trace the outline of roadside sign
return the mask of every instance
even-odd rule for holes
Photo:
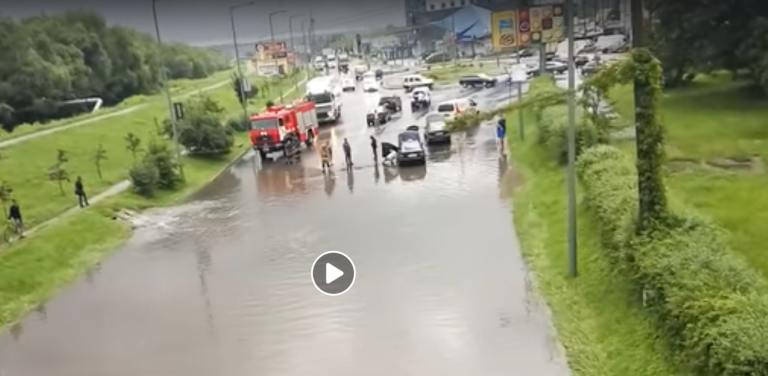
[[[178,102],[174,102],[176,103],[173,103],[174,120],[180,120],[184,118],[184,108],[183,103]]]
[[[241,78],[241,86],[243,91],[246,92],[251,92],[252,90],[252,86],[250,82],[250,81],[245,78]]]
[[[526,65],[519,64],[521,65],[516,65],[512,66],[511,71],[511,78],[512,82],[526,82],[528,77],[527,70],[525,66]]]
[[[264,45],[262,44],[258,44],[256,45],[257,51],[262,52],[264,51]]]

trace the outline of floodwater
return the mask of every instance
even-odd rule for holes
[[[486,127],[446,147],[431,149],[427,167],[382,168],[374,164],[368,138],[374,132],[364,125],[365,109],[376,95],[346,93],[343,122],[324,128],[322,137],[336,144],[336,167],[342,165],[341,141],[349,138],[356,166],[350,174],[338,169],[330,179],[322,175],[316,153],[309,152],[301,165],[264,164],[249,156],[204,190],[190,205],[148,213],[149,226],[138,230],[130,243],[102,265],[0,337],[0,376],[245,376],[368,376],[568,375],[567,368],[553,339],[547,314],[538,302],[520,256],[504,192],[511,183],[507,163],[496,150],[493,127]],[[354,286],[342,296],[322,295],[313,285],[309,274],[314,260],[326,251],[340,251],[352,257],[358,274]],[[435,91],[434,102],[470,94],[483,106],[504,99],[505,87],[477,92],[453,90]],[[422,123],[406,107],[404,117],[389,124],[377,138],[392,142],[407,125]]]

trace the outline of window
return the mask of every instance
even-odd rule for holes
[[[268,129],[277,128],[278,126],[278,122],[274,119],[259,119],[257,120],[252,120],[251,123],[251,129],[256,130],[264,130]]]
[[[461,0],[460,4],[463,6],[466,5],[466,0]]]
[[[430,4],[430,10],[435,10],[436,6],[435,8],[435,4]]]
[[[441,4],[441,8],[444,9],[446,8],[446,3],[444,2],[442,3]]]
[[[451,7],[455,7],[455,1],[451,1],[450,4]]]

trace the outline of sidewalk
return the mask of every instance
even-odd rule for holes
[[[94,205],[109,198],[125,192],[131,188],[131,181],[126,179],[89,198],[89,204]],[[60,214],[51,218],[44,222],[36,226],[25,231],[25,236],[28,236],[41,229],[59,220],[84,209],[76,205]],[[307,82],[307,78],[305,77],[292,88],[283,93],[283,97],[289,95],[302,85]],[[186,96],[190,95],[193,93],[185,94]],[[228,81],[223,83],[228,85]]]
[[[0,142],[0,149],[16,145],[32,139],[49,135],[54,133],[73,128],[89,124],[114,117],[120,116],[132,113],[138,110],[148,107],[148,103],[136,105],[114,112],[95,117],[48,129],[5,140]],[[183,99],[198,93],[212,90],[231,83],[227,80],[200,89],[196,89],[174,97],[182,100]]]

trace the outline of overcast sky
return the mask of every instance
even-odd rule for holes
[[[238,9],[235,14],[238,36],[244,40],[269,36],[268,13],[285,9],[290,13],[273,16],[275,34],[288,33],[288,14],[313,13],[318,30],[325,29],[382,27],[388,24],[402,25],[405,21],[403,0],[256,0],[254,5]],[[159,21],[164,39],[196,44],[226,43],[231,40],[231,29],[229,21],[229,7],[248,0],[162,0],[157,3]],[[88,9],[102,14],[108,21],[136,28],[148,32],[154,32],[150,0],[129,1],[109,0],[1,0],[0,14],[16,17],[47,13],[54,13],[75,9]],[[294,31],[300,33],[301,17],[294,17]]]

